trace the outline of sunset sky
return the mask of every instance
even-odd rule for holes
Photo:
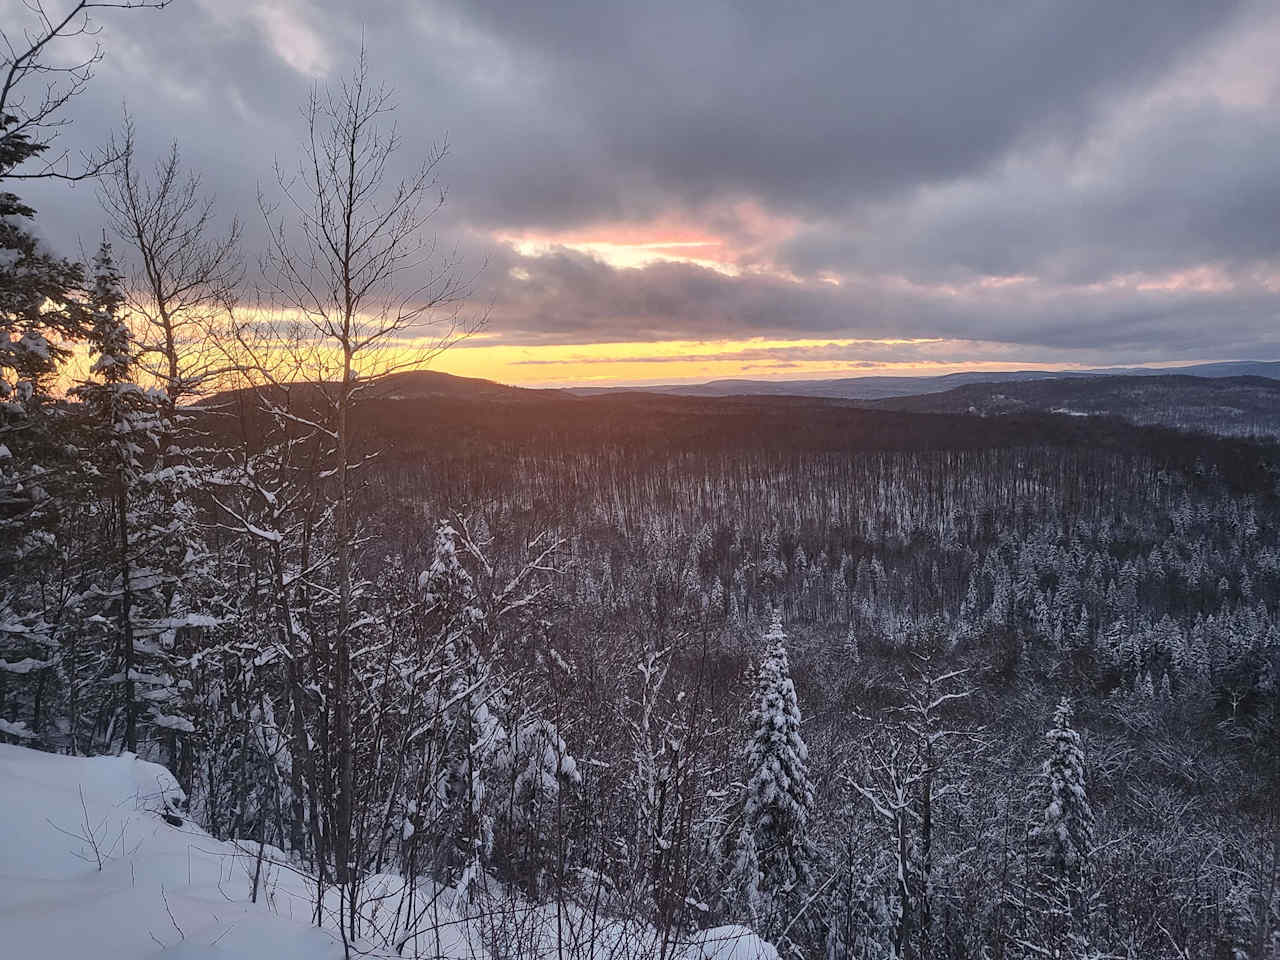
[[[452,2],[177,0],[162,12],[101,11],[104,59],[90,88],[70,109],[65,145],[85,149],[109,135],[127,104],[148,162],[174,138],[224,210],[245,220],[247,261],[261,242],[256,193],[273,187],[273,162],[293,163],[303,130],[298,108],[311,84],[337,80],[352,68],[363,35],[374,77],[396,88],[406,164],[427,144],[447,138],[447,203],[434,222],[441,249],[456,252],[486,330],[438,359],[436,369],[527,385],[684,382],[727,377],[802,378],[1280,357],[1280,5],[1232,2],[1161,2],[829,3],[549,0]],[[67,254],[94,245],[101,221],[92,185],[27,188],[43,233]],[[6,3],[0,17],[7,28],[21,23],[21,4]]]

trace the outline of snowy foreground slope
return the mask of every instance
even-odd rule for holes
[[[268,847],[260,878],[258,902],[250,902],[258,844],[216,841],[177,812],[182,793],[167,769],[132,756],[73,758],[0,744],[0,951],[4,956],[50,960],[124,960],[135,957],[318,960],[343,956],[343,945],[330,924],[320,929],[310,923],[315,887]],[[571,910],[506,903],[499,922],[452,914],[443,905],[432,911],[432,921],[398,953],[374,942],[358,944],[360,955],[486,960],[485,944],[520,939],[515,956],[640,958],[656,953],[649,930],[597,921],[566,950],[553,931],[584,927]],[[700,934],[674,954],[680,960],[777,960],[777,951],[742,928],[723,927]],[[398,893],[399,878],[373,878],[392,894]]]

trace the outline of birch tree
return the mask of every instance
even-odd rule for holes
[[[363,50],[353,74],[332,88],[314,88],[304,107],[305,129],[301,163],[293,176],[276,167],[281,200],[276,206],[261,197],[260,207],[269,233],[263,267],[268,295],[277,308],[280,327],[290,329],[291,374],[316,390],[312,409],[298,420],[309,419],[325,445],[326,492],[334,515],[332,560],[334,623],[330,643],[327,699],[331,715],[329,750],[336,773],[331,827],[335,878],[340,885],[354,884],[356,860],[352,653],[363,625],[359,613],[364,589],[358,575],[358,520],[355,508],[361,466],[369,454],[357,442],[356,411],[378,384],[397,371],[420,368],[471,329],[458,318],[464,285],[451,259],[442,258],[424,231],[445,200],[437,175],[447,151],[443,144],[431,144],[402,177],[396,174],[404,145],[393,121],[394,93],[371,79]],[[353,897],[348,900],[352,928],[356,916]]]

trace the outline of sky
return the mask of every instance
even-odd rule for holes
[[[273,164],[295,165],[304,128],[299,108],[312,85],[337,83],[353,69],[363,40],[374,78],[394,88],[405,164],[444,141],[446,201],[430,228],[470,285],[469,315],[488,318],[483,330],[434,361],[439,370],[527,385],[690,382],[726,377],[777,379],[1280,358],[1280,5],[1229,0],[1013,0],[814,3],[573,0],[313,0],[175,0],[165,11],[101,11],[103,59],[88,90],[68,108],[67,147],[89,147],[112,133],[126,104],[136,123],[140,158],[156,158],[173,139],[226,213],[242,217],[249,263],[263,237],[256,196],[275,187]],[[55,184],[26,189],[46,237],[69,252],[94,245],[103,221],[92,186]],[[0,26],[21,24],[22,4],[4,0]]]

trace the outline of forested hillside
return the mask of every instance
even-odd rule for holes
[[[396,869],[484,899],[503,888],[535,900],[593,901],[604,915],[652,925],[665,943],[728,922],[746,923],[798,955],[1031,956],[1046,948],[1083,955],[1208,956],[1252,949],[1275,929],[1277,603],[1280,575],[1271,449],[1203,439],[1129,429],[1123,443],[1078,421],[1055,444],[1029,442],[1022,425],[941,441],[932,418],[837,409],[807,422],[787,400],[654,411],[550,397],[573,412],[560,423],[541,408],[526,426],[500,400],[444,401],[435,414],[460,426],[449,436],[417,400],[371,401],[361,442],[384,453],[360,469],[352,624],[353,899],[359,876]],[[120,749],[134,720],[138,749],[169,764],[192,799],[191,815],[216,836],[261,838],[336,884],[333,732],[334,522],[324,443],[304,437],[316,409],[305,389],[295,410],[274,394],[237,393],[182,417],[208,439],[188,462],[191,542],[177,572],[133,583],[134,666],[121,663],[119,576],[109,561],[119,532],[109,488],[68,505],[11,573],[4,709],[9,735],[47,749],[88,752]],[[163,570],[165,537],[133,548],[137,566]],[[757,429],[775,415],[801,430]]]
[[[364,52],[346,81],[315,89],[304,105],[298,167],[259,192],[263,249],[250,269],[240,233],[172,147],[153,171],[138,167],[130,128],[70,179],[98,180],[104,225],[87,264],[49,249],[36,211],[10,189],[63,170],[43,165],[68,101],[84,88],[101,53],[69,70],[47,52],[94,33],[88,18],[40,19],[0,88],[0,870],[10,889],[0,909],[0,950],[62,958],[157,954],[595,960],[1273,959],[1280,950],[1280,456],[1275,443],[1189,432],[1163,408],[1147,411],[1167,428],[1022,410],[1003,417],[862,408],[849,401],[797,397],[579,396],[446,377],[423,368],[478,329],[462,273],[434,264],[425,228],[444,197],[434,176],[443,146],[403,167],[390,92],[373,81]]]
[[[1257,376],[1206,377],[1179,375],[1151,375],[1042,379],[1028,382],[973,384],[927,396],[904,397],[876,402],[876,407],[923,412],[959,412],[990,416],[1039,412],[1073,416],[1106,416],[1140,424],[1158,425],[1221,435],[1272,437],[1280,436],[1280,380]]]

